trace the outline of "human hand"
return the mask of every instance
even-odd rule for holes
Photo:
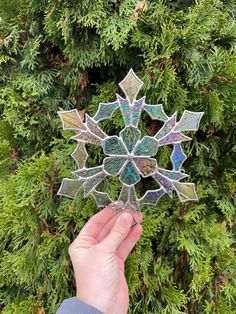
[[[76,296],[86,303],[96,308],[106,314],[123,314],[127,313],[129,301],[128,287],[124,273],[124,262],[138,240],[142,232],[142,227],[140,223],[144,217],[136,211],[132,215],[128,212],[117,212],[108,206],[90,219],[82,229],[77,237],[69,247],[69,252],[72,262],[75,274],[77,291]],[[137,224],[132,228],[136,220]]]

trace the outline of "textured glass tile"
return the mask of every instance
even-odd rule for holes
[[[86,120],[87,126],[91,132],[97,136],[102,139],[106,138],[107,136],[99,127],[96,122],[92,119],[86,114]]]
[[[170,196],[172,196],[172,191],[173,189],[171,181],[168,180],[168,179],[161,175],[157,172],[152,175],[155,180],[164,188],[169,195]]]
[[[115,102],[109,103],[100,103],[99,106],[98,110],[93,119],[98,122],[103,120],[106,119],[111,118],[114,112],[119,106],[118,102],[116,100]]]
[[[75,140],[87,143],[89,143],[97,145],[102,146],[102,140],[93,134],[89,132],[82,132],[72,137],[72,139],[76,139]]]
[[[126,161],[126,158],[124,157],[106,157],[103,162],[104,166],[104,170],[110,175],[112,176],[116,176],[120,171],[122,167]]]
[[[134,186],[123,186],[117,203],[116,202],[115,209],[118,210],[127,210],[125,209],[132,210],[139,210],[139,202],[137,199],[137,198]]]
[[[74,110],[66,111],[59,111],[58,113],[61,119],[63,127],[63,129],[72,130],[86,130],[86,128],[81,119],[77,110],[75,108]]]
[[[194,131],[198,130],[200,121],[204,113],[202,112],[193,112],[185,110],[180,120],[176,126],[175,129],[175,131],[187,131],[191,130]]]
[[[137,171],[132,161],[128,161],[121,173],[120,178],[121,182],[127,185],[132,185],[137,183],[140,179],[139,173]]]
[[[156,205],[160,198],[166,193],[164,189],[162,188],[160,188],[156,190],[151,190],[147,191],[144,195],[140,200],[140,205],[148,204],[152,205]]]
[[[93,196],[95,200],[98,207],[105,207],[107,205],[112,203],[112,201],[107,193],[105,193],[94,190],[92,193]]]
[[[71,155],[77,164],[78,168],[80,168],[80,169],[84,167],[88,156],[85,146],[85,143],[78,143],[77,147]]]
[[[140,118],[140,113],[141,115],[142,108],[144,104],[145,97],[142,98],[137,101],[135,101],[132,107],[132,125],[136,127],[138,127],[139,122]]]
[[[195,186],[193,183],[189,183],[173,182],[174,189],[175,189],[181,202],[183,202],[191,200],[198,200],[198,198],[195,190]]]
[[[137,156],[155,156],[157,152],[158,146],[158,145],[157,141],[153,138],[149,136],[144,136],[140,143],[138,143],[134,151],[134,155]]]
[[[191,138],[184,135],[180,133],[172,133],[168,135],[162,139],[158,142],[159,144],[159,146],[167,145],[180,142],[187,141],[191,140]]]
[[[164,121],[164,122],[168,120],[168,116],[165,113],[162,107],[162,105],[151,105],[145,104],[143,108],[149,114],[153,120],[159,120]]]
[[[157,133],[155,136],[156,139],[158,140],[162,138],[171,132],[171,131],[174,127],[176,122],[176,113],[174,113],[169,119],[162,127]]]
[[[126,147],[129,152],[130,153],[131,153],[137,142],[140,138],[141,136],[141,132],[136,128],[132,126],[128,126],[130,127],[127,127],[120,132],[120,136],[122,139]]]
[[[73,173],[78,176],[83,178],[87,178],[95,175],[103,171],[103,166],[97,166],[99,167],[87,168],[75,171]]]
[[[184,173],[180,172],[172,171],[159,168],[158,167],[158,172],[162,174],[164,176],[172,180],[176,180],[178,181],[184,178],[188,177],[188,175]]]
[[[74,199],[77,195],[80,189],[83,185],[84,184],[84,180],[78,179],[71,179],[63,178],[60,188],[57,194],[60,195],[69,197]]]
[[[130,69],[128,73],[124,79],[119,83],[120,88],[122,89],[126,96],[128,96],[129,99],[131,103],[136,99],[137,95],[143,84],[143,83],[136,75],[132,69]]]
[[[88,196],[102,181],[105,177],[106,175],[103,173],[99,173],[99,174],[95,176],[90,179],[89,180],[88,178],[84,184],[84,196]]]
[[[141,173],[143,177],[149,176],[151,174],[155,171],[156,167],[156,159],[151,158],[135,157],[134,160],[135,164]]]
[[[181,169],[183,163],[186,159],[187,157],[183,152],[180,144],[175,144],[173,148],[173,153],[172,151],[171,159],[170,157],[173,166],[173,170],[178,171]]]
[[[129,100],[126,100],[122,98],[118,95],[117,96],[118,102],[119,102],[123,118],[124,118],[125,125],[127,126],[131,124],[131,107],[128,101]]]
[[[116,136],[111,136],[104,140],[103,147],[104,153],[108,155],[127,155],[127,152],[121,140]]]

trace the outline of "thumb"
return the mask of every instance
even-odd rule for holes
[[[119,246],[129,233],[133,222],[133,218],[131,214],[127,212],[125,212],[120,215],[117,220],[107,237],[102,241],[98,244],[101,245],[106,250],[110,252],[111,251],[115,253]]]

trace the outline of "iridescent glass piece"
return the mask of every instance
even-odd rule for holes
[[[147,191],[144,195],[140,200],[140,205],[144,205],[146,204],[153,205],[155,206],[161,197],[166,193],[164,189],[162,188],[160,188],[156,190],[151,190]]]
[[[158,142],[159,146],[167,145],[191,140],[191,138],[182,134],[183,133],[172,133],[168,135],[163,138]]]
[[[97,166],[99,167],[87,168],[78,170],[73,172],[76,175],[83,178],[88,178],[97,174],[103,171],[103,166]]]
[[[104,142],[103,150],[106,155],[127,155],[127,151],[124,146],[121,139],[116,136],[110,136],[112,137],[108,137]]]
[[[170,133],[170,132],[174,127],[176,123],[176,112],[163,126],[157,133],[155,137],[158,140],[162,138],[168,134]]]
[[[112,203],[112,201],[108,194],[106,193],[94,190],[91,194],[92,194],[95,200],[98,207],[105,207],[107,205]]]
[[[75,109],[68,111],[62,111],[58,112],[59,115],[61,119],[64,131],[65,130],[86,130],[86,128],[83,123],[77,110]]]
[[[133,70],[131,68],[126,76],[119,84],[124,93],[131,103],[135,100],[143,84],[143,83],[136,75]]]
[[[140,180],[140,176],[137,170],[132,161],[128,161],[124,168],[124,169],[121,174],[120,177],[121,182],[127,185],[133,185],[137,183]]]
[[[71,155],[75,161],[79,169],[83,168],[85,165],[86,161],[88,157],[88,155],[85,147],[85,143],[79,142],[76,148],[72,154]]]
[[[133,150],[137,142],[140,138],[141,136],[141,132],[136,128],[132,126],[128,126],[130,127],[127,127],[120,132],[120,136],[122,139],[129,153],[131,153]]]
[[[163,109],[162,105],[151,105],[145,104],[143,108],[150,116],[153,120],[159,120],[164,121],[164,122],[168,120],[168,116],[165,113]]]
[[[106,157],[104,160],[104,170],[111,176],[115,176],[119,173],[123,166],[126,161],[126,158],[124,157]]]
[[[143,157],[135,157],[134,160],[135,165],[136,165],[140,172],[143,177],[145,177],[149,176],[153,173],[154,173],[156,168],[157,162],[156,164],[156,159]]]
[[[182,165],[186,159],[187,157],[184,153],[182,149],[180,144],[178,143],[174,145],[172,153],[170,158],[173,166],[173,170],[175,171],[179,171],[181,169]]]
[[[116,101],[112,103],[100,103],[99,106],[98,110],[93,119],[97,122],[101,121],[105,119],[111,118],[111,117],[117,108],[119,108],[119,105],[117,101]]]
[[[137,156],[150,156],[148,157],[154,156],[156,155],[158,147],[158,143],[157,142],[154,138],[149,136],[145,136],[141,141],[136,147],[134,151],[134,155]]]

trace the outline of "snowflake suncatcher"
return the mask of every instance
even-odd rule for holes
[[[87,114],[84,123],[81,119],[77,110],[63,111],[58,112],[61,119],[64,130],[74,130],[77,134],[71,138],[78,142],[77,147],[71,155],[77,164],[78,170],[74,171],[75,179],[64,178],[57,195],[67,196],[74,199],[80,190],[84,189],[84,197],[91,195],[94,197],[98,207],[103,207],[113,202],[115,209],[127,209],[140,210],[140,206],[145,204],[156,205],[159,199],[166,193],[171,197],[173,196],[173,191],[176,191],[180,201],[198,200],[194,184],[179,181],[189,176],[182,171],[182,165],[187,157],[184,153],[181,146],[181,142],[191,140],[191,138],[183,134],[184,131],[197,131],[203,112],[193,112],[185,110],[180,120],[176,122],[177,111],[170,117],[166,115],[161,104],[155,105],[150,105],[145,103],[145,96],[137,100],[136,98],[143,84],[131,68],[127,75],[119,84],[126,97],[124,98],[117,94],[116,101],[109,103],[100,103],[97,112],[92,118]],[[108,136],[99,126],[100,121],[111,118],[116,109],[120,109],[124,120],[125,126],[118,135]],[[145,136],[141,138],[141,133],[138,126],[142,109],[154,120],[159,120],[165,123],[154,136]],[[118,176],[122,186],[118,201],[112,201],[108,194],[97,190],[97,188],[106,176]],[[94,144],[101,146],[105,155],[102,165],[96,167],[88,168],[85,165],[88,155],[86,149],[86,143]],[[169,170],[163,169],[158,166],[155,157],[159,147],[172,144],[173,150],[170,158],[173,169]],[[159,187],[154,190],[149,190],[140,198],[136,197],[135,186],[142,178],[151,177],[158,183]]]

